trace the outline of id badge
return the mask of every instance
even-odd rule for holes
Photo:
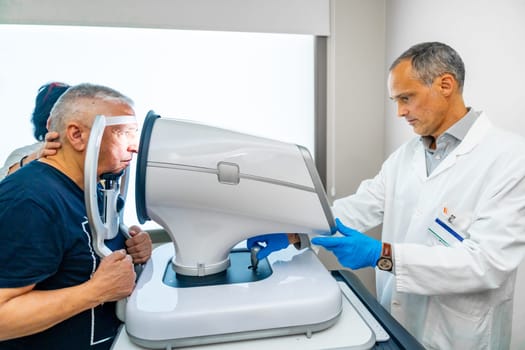
[[[456,218],[453,214],[447,212],[445,207],[441,213],[432,221],[428,228],[429,233],[431,233],[437,240],[439,242],[445,246],[451,246],[455,244],[460,243],[464,240],[464,234],[455,227],[453,223]]]

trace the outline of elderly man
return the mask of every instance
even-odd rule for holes
[[[130,227],[131,238],[125,241],[121,238],[121,249],[101,260],[94,252],[84,202],[84,161],[91,126],[96,115],[105,115],[110,121],[112,117],[135,116],[131,100],[113,89],[97,85],[83,84],[70,88],[57,102],[50,115],[49,130],[58,132],[62,146],[55,154],[30,163],[0,183],[0,267],[0,349],[109,349],[120,323],[115,315],[115,301],[128,296],[134,288],[135,278],[133,263],[144,263],[151,256],[151,242],[149,235],[136,226]],[[122,172],[128,165],[137,151],[137,124],[115,124],[106,128],[102,138],[97,174]]]

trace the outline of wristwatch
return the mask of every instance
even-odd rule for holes
[[[377,262],[377,266],[380,270],[387,271],[392,271],[393,267],[392,253],[391,244],[387,243],[383,243],[381,255]]]

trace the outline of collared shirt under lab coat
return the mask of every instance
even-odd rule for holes
[[[364,181],[354,195],[334,201],[334,216],[340,218],[345,224],[361,231],[365,231],[383,223],[382,241],[393,243],[395,274],[378,270],[376,274],[378,298],[384,307],[429,349],[508,349],[510,342],[514,285],[517,267],[525,255],[525,140],[519,137],[495,128],[483,112],[459,146],[454,149],[427,178],[424,149],[417,137],[402,146],[385,161],[379,174],[373,179]],[[468,238],[452,247],[443,246],[429,233],[428,227],[444,208],[456,216],[455,224]]]

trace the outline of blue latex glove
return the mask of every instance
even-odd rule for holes
[[[283,233],[278,233],[274,234],[266,234],[249,238],[247,241],[247,248],[250,249],[257,245],[261,247],[260,251],[257,254],[257,259],[261,260],[267,257],[272,252],[287,248],[289,244],[288,235]]]
[[[354,269],[358,269],[366,267],[375,267],[382,251],[382,242],[379,241],[351,228],[347,227],[338,219],[336,219],[336,224],[338,231],[342,233],[345,237],[315,237],[310,241],[314,244],[322,246],[328,250],[332,251],[342,265]]]

